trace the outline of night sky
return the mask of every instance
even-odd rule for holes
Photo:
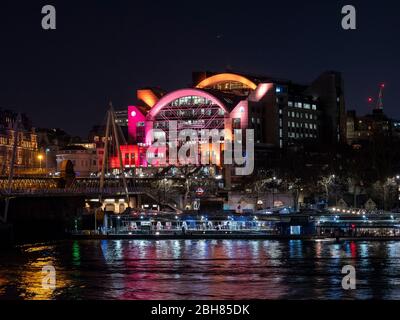
[[[140,87],[157,86],[170,90],[190,85],[192,70],[224,70],[228,67],[239,71],[269,75],[306,83],[310,82],[326,69],[344,72],[347,109],[354,109],[363,114],[368,112],[367,96],[377,96],[379,83],[386,82],[385,111],[391,117],[400,118],[399,104],[400,98],[400,6],[397,1],[336,1],[332,0],[316,1],[179,1],[38,1],[0,1],[0,7],[0,107],[27,113],[37,127],[59,127],[72,134],[85,137],[92,126],[103,122],[108,102],[112,100],[116,109],[123,109],[135,101],[135,90]],[[357,7],[357,31],[346,31],[341,28],[341,7],[351,3]],[[57,31],[44,31],[41,27],[41,7],[46,4],[53,4],[57,10]]]

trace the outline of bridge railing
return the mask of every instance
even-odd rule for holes
[[[38,196],[65,195],[81,195],[96,196],[101,194],[106,195],[125,195],[125,190],[118,179],[106,179],[104,188],[101,193],[99,179],[85,178],[79,178],[75,179],[70,186],[64,188],[60,188],[57,179],[53,178],[45,178],[43,179],[36,177],[30,178],[18,178],[13,181],[10,191],[8,188],[8,181],[4,178],[0,178],[0,195],[4,197]],[[142,181],[135,179],[128,179],[128,193],[133,194],[145,194],[158,202],[160,202],[159,196],[154,188],[152,188],[148,181]],[[165,202],[169,205],[173,205],[174,201],[165,199]]]
[[[0,189],[0,194],[5,195],[26,195],[65,194],[101,194],[99,193],[108,194],[124,194],[126,190],[122,187],[105,187],[102,192],[99,187],[72,188],[12,188],[11,190],[5,189]],[[128,187],[128,193],[151,193],[152,190],[149,188],[141,187],[135,186],[137,187]]]

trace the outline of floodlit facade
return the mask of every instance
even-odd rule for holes
[[[39,166],[37,158],[39,153],[36,133],[32,127],[29,120],[26,116],[22,115],[21,120],[22,128],[19,129],[17,144],[15,163],[15,167],[18,169],[31,169]],[[8,173],[10,167],[14,145],[15,145],[16,131],[14,130],[14,126],[17,119],[17,114],[11,111],[0,109],[0,174],[4,174]]]
[[[127,146],[121,146],[122,155],[125,167],[132,167],[154,165],[162,165],[155,160],[150,165],[146,154],[153,141],[149,133],[153,130],[155,138],[160,138],[160,134],[166,138],[167,146],[171,142],[169,137],[176,135],[183,130],[195,130],[200,138],[201,130],[226,130],[231,133],[233,129],[247,129],[248,119],[248,110],[246,100],[233,94],[229,94],[210,89],[188,88],[174,91],[164,96],[151,107],[133,106],[128,106],[128,124],[129,136],[131,143]],[[212,159],[216,159],[216,165],[221,165],[223,145],[217,150],[210,144],[207,155]],[[165,157],[169,160],[169,149],[158,148],[158,154],[148,154],[152,157],[159,158]],[[118,160],[115,156],[111,161],[112,167],[118,167]],[[170,126],[173,120],[177,126],[171,130]],[[226,135],[224,139],[232,140],[232,135]],[[204,146],[200,144],[199,156]],[[182,141],[178,147],[184,143]]]
[[[88,144],[87,147],[80,145],[70,145],[64,148],[57,153],[56,157],[57,167],[57,171],[60,172],[64,162],[67,161],[71,161],[75,172],[78,177],[88,177],[93,174],[99,171],[98,162],[98,157],[95,149]]]
[[[343,83],[340,73],[326,72],[310,85],[301,85],[285,80],[227,72],[223,73],[195,72],[193,76],[193,87],[181,89],[166,93],[158,89],[147,88],[138,90],[137,94],[138,102],[128,107],[128,146],[121,146],[124,167],[133,167],[161,166],[169,164],[162,161],[157,162],[157,158],[162,159],[169,156],[170,139],[182,130],[194,130],[200,134],[201,130],[225,130],[226,134],[223,140],[232,140],[236,129],[242,129],[243,139],[245,142],[245,129],[253,129],[255,148],[284,149],[293,146],[307,144],[334,144],[343,142],[346,137],[346,124]],[[149,164],[146,154],[155,138],[161,138],[164,133],[168,146],[164,149],[158,148],[155,154],[149,154],[155,161]],[[223,146],[218,150],[211,149],[208,145],[208,155],[218,160],[217,165],[223,165]],[[113,168],[119,167],[119,161],[116,157],[110,161]],[[176,122],[176,128],[171,126],[172,121]],[[154,132],[153,138],[149,133]]]

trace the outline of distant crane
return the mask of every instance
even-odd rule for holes
[[[376,108],[378,110],[383,110],[383,105],[384,107],[383,100],[383,93],[385,86],[385,84],[383,83],[380,85],[378,98]]]
[[[379,92],[377,102],[375,106],[374,104],[374,109],[377,110],[381,110],[382,112],[384,105],[383,101],[385,85],[383,82],[379,87]],[[374,98],[370,97],[368,97],[368,105],[372,107],[374,102]]]

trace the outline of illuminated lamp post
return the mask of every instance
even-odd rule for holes
[[[38,156],[39,163],[40,171],[42,171],[42,164],[43,156],[44,155],[40,154]]]
[[[272,208],[275,208],[275,183],[277,179],[274,175],[273,180],[273,184],[272,188],[273,186],[272,193],[272,201],[273,199],[272,203],[273,201],[272,205]]]
[[[45,164],[46,174],[48,171],[48,154],[50,151],[50,149],[48,148],[46,148],[45,153]]]

